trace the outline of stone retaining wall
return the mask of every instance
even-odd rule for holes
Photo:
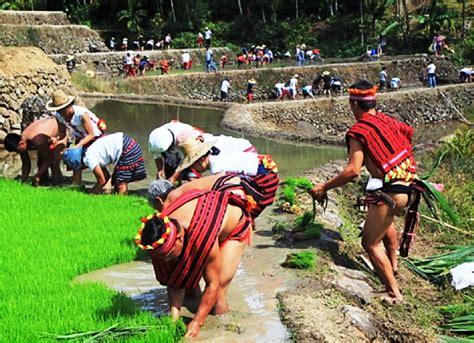
[[[123,68],[123,60],[127,52],[122,51],[120,52],[84,53],[75,54],[76,62],[76,67],[80,70],[84,70],[89,69],[94,70],[100,73],[104,73],[110,75],[116,75],[120,73]],[[153,60],[159,61],[163,59],[169,59],[173,58],[175,62],[175,67],[179,67],[182,53],[186,50],[190,53],[192,60],[195,65],[203,65],[205,61],[205,49],[182,49],[180,50],[174,49],[168,50],[159,50],[131,51],[134,57],[137,54],[149,56],[148,57]],[[213,48],[214,55],[217,59],[224,54],[228,55],[230,59],[235,59],[235,55],[229,48]],[[65,64],[66,60],[67,54],[55,54],[50,56],[57,64]]]
[[[287,102],[272,102],[244,105],[234,105],[226,111],[222,123],[224,127],[255,135],[261,135],[273,138],[331,143],[339,144],[344,142],[344,134],[354,120],[349,108],[347,96],[324,99],[306,100]],[[441,122],[460,118],[460,112],[465,106],[474,105],[474,83],[469,84],[440,87],[433,89],[426,89],[409,90],[382,94],[378,95],[378,108],[382,111],[415,126],[422,123],[428,123]]]
[[[46,24],[55,25],[66,25],[70,24],[69,20],[64,12],[56,11],[15,11],[10,10],[6,11],[0,11],[0,25],[8,24],[11,25],[42,25]]]
[[[387,67],[389,77],[397,76],[401,78],[403,87],[412,86],[423,86],[420,77],[423,73],[428,62],[428,57],[414,57],[407,59],[361,63],[333,64],[325,66],[315,66],[253,69],[227,71],[221,70],[217,73],[201,74],[193,73],[178,75],[169,75],[147,78],[126,79],[123,83],[123,89],[125,93],[150,94],[184,97],[191,99],[217,101],[220,96],[220,85],[224,77],[229,77],[231,86],[230,95],[230,101],[239,102],[244,102],[247,80],[254,77],[257,82],[255,89],[255,101],[265,101],[273,97],[273,91],[275,83],[288,80],[295,74],[300,74],[299,82],[300,86],[311,84],[315,77],[320,73],[326,70],[331,71],[332,75],[338,75],[343,78],[346,86],[362,78],[378,83],[378,75],[382,65]],[[451,62],[443,60],[436,60],[437,74],[441,83],[452,83],[458,81],[458,71]]]
[[[99,52],[108,50],[101,38],[97,33],[86,26],[78,25],[5,25],[0,25],[0,45],[21,47],[30,46],[40,47],[46,54],[59,54],[57,53],[71,54],[89,52]]]
[[[0,51],[0,143],[3,144],[3,140],[8,132],[15,132],[19,133],[22,117],[20,111],[20,107],[22,103],[28,96],[35,95],[45,96],[49,98],[55,89],[60,88],[69,94],[77,95],[76,91],[69,80],[69,75],[66,69],[53,63],[39,48],[2,48]],[[3,62],[11,60],[12,63],[8,64]],[[13,61],[21,61],[17,65]],[[31,61],[31,63],[25,63],[22,61]]]

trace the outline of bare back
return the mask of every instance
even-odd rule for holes
[[[54,137],[58,136],[59,130],[59,125],[56,118],[53,117],[43,118],[35,121],[28,126],[22,133],[22,140],[29,140],[33,139],[36,135],[42,134],[50,137]]]

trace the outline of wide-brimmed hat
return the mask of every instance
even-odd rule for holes
[[[327,71],[327,70],[323,72],[322,75],[325,76],[330,75],[330,71]]]
[[[66,62],[70,62],[70,61],[74,60],[75,56],[74,58],[74,55],[68,55],[66,58]]]
[[[296,74],[292,77],[297,78],[301,77],[300,76],[299,74]]]
[[[216,143],[217,139],[212,136],[208,137],[201,135],[187,137],[179,146],[183,153],[184,157],[182,161],[178,167],[177,166],[177,171],[181,171],[189,167],[201,157],[207,154],[214,145]]]
[[[51,100],[47,102],[46,107],[48,111],[58,111],[68,106],[75,100],[75,96],[69,96],[64,93],[64,91],[60,90],[56,90],[53,94],[53,95]]]
[[[248,80],[248,83],[252,84],[256,84],[256,80],[252,78]]]
[[[82,162],[82,154],[83,150],[81,146],[80,147],[74,148],[70,148],[65,150],[62,157],[64,164],[73,170],[78,170],[81,168]]]

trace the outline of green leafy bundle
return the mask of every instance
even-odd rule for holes
[[[406,259],[405,262],[409,269],[416,274],[436,284],[441,285],[446,282],[447,276],[449,273],[450,269],[467,262],[474,262],[474,246],[450,246],[445,248],[452,250],[444,254],[436,255],[424,258],[414,258]]]

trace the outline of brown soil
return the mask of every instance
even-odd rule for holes
[[[53,62],[41,49],[32,47],[2,47],[0,50],[0,74],[10,76],[35,73],[39,70],[42,70],[46,72],[56,72],[65,76],[65,70]]]

